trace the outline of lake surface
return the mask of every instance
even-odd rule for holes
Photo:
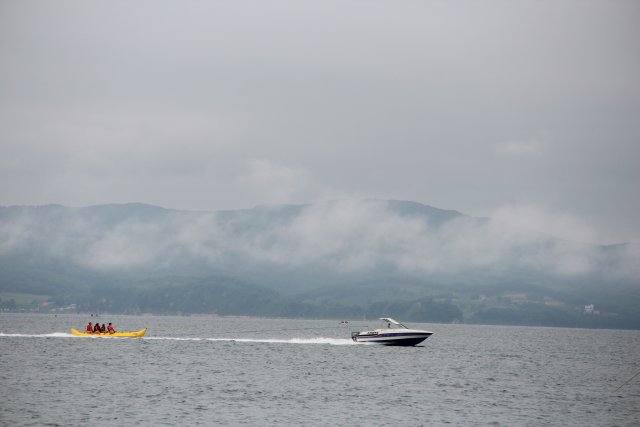
[[[332,320],[295,320],[228,317],[99,316],[100,323],[113,322],[118,330],[150,329],[144,339],[72,337],[68,328],[84,329],[87,322],[97,320],[87,315],[4,314],[0,314],[0,425],[120,426],[193,425],[415,426],[426,425],[561,425],[628,426],[640,424],[640,375],[618,390],[614,390],[640,370],[640,331],[422,324],[412,323],[408,326],[431,330],[435,334],[418,347],[389,347],[351,342],[350,331],[364,326],[377,327],[376,321],[352,321],[345,327]]]

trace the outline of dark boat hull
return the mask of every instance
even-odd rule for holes
[[[381,341],[376,341],[376,343],[387,346],[414,346],[422,342],[428,338],[428,336],[424,337],[408,339],[397,340]]]
[[[365,335],[353,334],[352,339],[357,342],[370,343],[374,343],[387,346],[414,346],[426,340],[432,334],[416,334],[414,333],[409,336],[398,336],[398,334],[385,334],[371,335],[369,334]]]

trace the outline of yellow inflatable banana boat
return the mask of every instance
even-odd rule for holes
[[[112,337],[124,337],[139,338],[144,336],[147,330],[147,328],[137,331],[128,331],[116,332],[112,334],[108,333],[92,333],[82,332],[75,329],[71,327],[71,333],[75,336],[98,337],[105,337],[103,338]]]

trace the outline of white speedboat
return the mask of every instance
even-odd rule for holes
[[[368,342],[377,343],[385,345],[406,346],[413,346],[418,344],[426,339],[434,333],[423,330],[411,329],[399,322],[391,318],[379,318],[387,325],[385,327],[368,331],[352,332],[351,336],[353,341],[360,342]]]

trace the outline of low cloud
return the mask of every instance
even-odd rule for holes
[[[531,209],[506,208],[499,210],[497,218],[486,221],[461,216],[440,226],[433,225],[419,217],[406,217],[390,210],[385,202],[365,201],[344,201],[310,206],[304,210],[290,222],[263,232],[246,236],[246,254],[257,260],[297,267],[312,263],[345,272],[364,271],[384,267],[411,274],[424,274],[453,275],[479,270],[490,271],[493,275],[519,269],[547,272],[564,276],[594,273],[597,268],[597,247],[576,241],[560,239],[541,232],[549,224],[554,225],[553,215]],[[575,224],[574,236],[584,237],[589,235],[588,229],[565,215],[558,219],[557,226]],[[537,219],[529,224],[527,218]]]
[[[598,241],[598,236],[594,229],[577,216],[567,212],[554,212],[530,205],[505,205],[494,210],[490,215],[492,220],[501,224],[507,230],[512,232],[527,231],[541,233],[571,241],[594,244]]]
[[[0,222],[0,256],[20,254],[44,255],[69,261],[92,269],[173,268],[196,263],[214,268],[233,260],[245,266],[264,265],[286,269],[314,267],[338,274],[393,272],[419,277],[430,275],[455,277],[481,272],[495,277],[516,272],[529,272],[546,276],[579,277],[591,275],[613,278],[640,278],[640,253],[635,245],[621,245],[608,252],[601,247],[586,243],[592,234],[588,227],[568,214],[554,214],[530,207],[507,207],[497,210],[494,219],[481,220],[461,215],[442,223],[430,221],[425,217],[400,211],[385,201],[349,200],[296,207],[271,206],[253,210],[222,213],[166,211],[150,216],[135,214],[110,223],[98,214],[88,215],[80,209],[60,209],[59,215],[46,217],[25,213]],[[562,238],[553,237],[554,232],[563,232]]]

